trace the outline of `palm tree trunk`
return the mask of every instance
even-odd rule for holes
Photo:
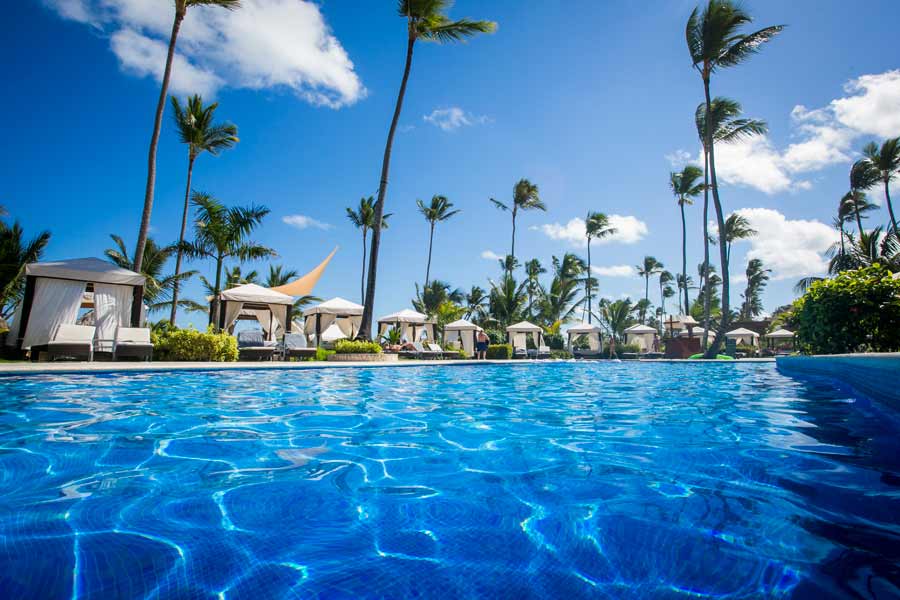
[[[888,209],[891,220],[892,225],[895,236],[900,235],[900,230],[898,230],[897,222],[893,211],[891,199],[889,191],[889,178],[885,178],[884,180],[885,196]]]
[[[683,292],[685,311],[685,315],[687,312],[689,304],[689,300],[687,286],[687,280],[686,267],[687,263],[686,258],[686,221],[685,217],[684,202],[680,203],[683,232],[682,254],[683,262],[682,276],[684,285],[683,286]]]
[[[591,312],[592,306],[591,279],[591,261],[590,244],[591,238],[588,236],[587,243],[587,270],[586,287],[588,310],[588,323],[590,324],[592,320]]]
[[[858,233],[860,240],[862,239],[863,227],[861,221],[861,217],[859,209],[859,204],[855,190],[853,194],[854,206],[854,213],[858,228]]]
[[[192,155],[191,157],[189,149],[189,162],[182,220],[180,232],[179,243],[176,256],[175,273],[176,278],[173,282],[172,305],[169,322],[174,326],[176,319],[179,288],[179,283],[177,278],[181,271],[181,266],[183,255],[183,247],[185,240],[186,227],[189,209],[189,201],[192,177],[192,172],[195,159]]]
[[[411,67],[415,37],[411,32],[409,35],[405,66],[400,88],[385,147],[378,196],[375,206],[373,233],[371,244],[368,273],[368,285],[366,289],[364,308],[360,327],[356,338],[367,339],[371,338],[372,324],[377,274],[377,267],[386,192],[387,188],[393,142],[402,107]]]
[[[641,324],[643,325],[645,321],[646,317],[646,311],[648,307],[649,297],[649,273],[645,275],[645,300],[644,307],[641,312]]]
[[[158,144],[172,67],[178,33],[185,14],[176,9],[162,82],[149,149],[148,162],[148,174],[145,192],[144,204],[135,253],[134,264],[134,270],[140,273],[149,229],[154,197],[156,169],[156,160]]]
[[[512,212],[512,230],[511,251],[510,255],[512,258],[508,265],[508,273],[511,277],[512,273],[512,267],[514,266],[515,258],[515,244],[516,226],[517,206],[514,204]]]
[[[709,199],[708,152],[704,147],[704,199],[703,222],[704,268],[701,277],[701,285],[704,292],[704,298],[703,327],[704,331],[702,341],[702,347],[704,351],[708,346],[708,333],[711,316],[711,295],[709,291],[709,267],[710,263],[708,222],[709,204]]]
[[[367,237],[367,228],[363,227],[363,233],[362,244],[363,248],[362,257],[361,285],[361,302],[365,302],[365,285],[366,267]]]
[[[429,247],[427,265],[426,269],[425,288],[427,288],[430,276],[430,268],[432,256],[433,239],[434,229],[434,222],[431,223],[430,232]]]
[[[840,253],[841,260],[843,266],[843,261],[845,253],[845,242],[844,237],[845,235],[843,225],[843,220],[839,216],[840,222],[840,242],[841,246]]]
[[[722,307],[720,321],[716,337],[706,352],[706,358],[714,358],[718,353],[723,338],[729,324],[730,312],[730,280],[726,241],[725,236],[725,223],[717,186],[717,179],[715,165],[715,156],[712,129],[707,125],[706,130],[707,143],[709,151],[709,167],[713,198],[717,221],[721,267],[722,291],[721,303]],[[706,102],[706,115],[711,114],[711,101],[708,76],[704,81],[704,87]]]
[[[223,258],[221,255],[217,257],[216,264],[216,272],[213,297],[212,306],[210,312],[210,324],[214,326],[215,329],[218,329],[218,323],[219,319],[218,315],[219,311],[219,296],[221,289],[221,276],[223,264]]]

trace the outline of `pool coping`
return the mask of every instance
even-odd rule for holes
[[[0,363],[0,376],[50,374],[122,373],[133,373],[177,371],[281,370],[339,369],[344,368],[394,368],[454,366],[503,365],[541,365],[559,363],[610,363],[610,360],[577,360],[573,359],[551,360],[404,360],[396,362],[282,362],[128,362],[116,363],[112,362],[10,363]],[[772,363],[775,359],[761,358],[762,359],[714,360],[635,359],[620,362],[625,363],[643,363],[727,364]]]

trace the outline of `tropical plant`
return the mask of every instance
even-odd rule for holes
[[[674,291],[670,284],[674,280],[674,276],[671,272],[664,270],[659,273],[658,281],[660,289],[660,321],[663,321],[666,313],[665,308],[665,299],[674,296]]]
[[[238,360],[238,351],[236,338],[223,332],[217,334],[211,325],[206,332],[200,332],[192,327],[180,329],[171,326],[151,331],[151,338],[154,348],[154,359],[169,361],[193,361],[231,362]]]
[[[670,188],[680,208],[682,227],[682,275],[686,275],[687,263],[687,240],[685,206],[693,204],[693,199],[698,196],[705,188],[704,184],[698,181],[703,175],[703,170],[693,165],[687,165],[679,172],[670,172]],[[683,306],[689,306],[688,289],[683,286]]]
[[[281,265],[269,265],[269,269],[265,285],[266,287],[271,288],[282,286],[297,278],[298,272],[293,269],[287,269]]]
[[[158,144],[174,57],[177,39],[181,26],[189,8],[197,6],[213,6],[225,8],[230,10],[237,9],[240,5],[240,0],[174,0],[175,10],[174,19],[169,41],[165,66],[163,72],[161,87],[154,120],[154,125],[149,148],[148,165],[148,173],[141,221],[134,258],[135,271],[140,272],[144,257],[146,241],[148,235],[153,205],[156,173],[156,160]]]
[[[770,269],[765,269],[761,260],[756,258],[749,259],[746,271],[747,284],[743,296],[744,300],[741,307],[740,316],[741,320],[749,320],[760,315],[763,309],[761,295],[768,282],[769,278]]]
[[[377,274],[377,263],[380,246],[381,230],[393,142],[401,112],[411,68],[415,42],[419,40],[441,43],[460,42],[480,33],[492,33],[496,28],[495,22],[468,19],[450,20],[445,13],[452,4],[451,0],[398,0],[398,14],[407,20],[407,47],[405,65],[400,87],[384,150],[377,202],[375,204],[375,213],[367,287],[364,302],[364,310],[358,337],[367,339],[371,336]]]
[[[6,320],[11,316],[21,301],[24,293],[25,271],[26,264],[39,261],[52,235],[47,231],[43,231],[30,240],[26,240],[24,230],[18,220],[11,225],[0,219],[0,316]],[[0,215],[5,215],[5,211],[0,208]]]
[[[646,300],[649,306],[649,279],[663,271],[664,265],[652,256],[645,256],[642,263],[635,267],[638,275],[645,278],[645,293],[644,300]],[[641,311],[640,322],[643,324],[645,320],[645,311]]]
[[[713,108],[710,90],[711,75],[719,69],[736,66],[757,52],[761,46],[783,30],[783,26],[770,26],[749,34],[740,33],[741,28],[752,21],[752,17],[731,0],[708,0],[702,11],[695,7],[687,22],[685,31],[686,41],[693,65],[701,76],[705,98],[705,114],[710,116]],[[715,159],[715,148],[712,125],[704,127],[705,138],[704,147],[707,155],[709,178],[719,232],[725,232],[724,213],[719,195]],[[708,359],[716,356],[728,324],[729,306],[729,280],[725,236],[721,234],[719,246],[722,271],[722,301],[723,315],[715,341],[707,351]]]
[[[215,124],[212,119],[219,103],[214,103],[204,107],[201,96],[195,95],[188,98],[186,106],[182,106],[175,96],[171,97],[175,123],[181,142],[188,145],[188,166],[182,219],[174,273],[176,276],[180,274],[183,254],[182,250],[186,232],[193,170],[196,159],[205,152],[215,156],[221,151],[232,147],[238,142],[237,127],[231,124]],[[172,303],[169,322],[175,324],[178,304],[179,282],[176,278],[172,287]]]
[[[737,213],[731,213],[725,221],[725,226],[724,230],[725,234],[726,254],[727,259],[730,265],[731,250],[733,244],[736,240],[747,239],[753,237],[759,232],[752,228],[747,218]]]
[[[399,345],[402,340],[402,332],[396,327],[391,327],[381,336],[381,340],[386,344],[393,346]]]
[[[534,317],[534,302],[536,297],[539,298],[543,295],[544,291],[539,279],[542,274],[546,273],[546,269],[541,264],[539,260],[535,258],[525,262],[526,286],[528,297],[528,303],[526,311],[530,319]]]
[[[178,244],[172,244],[165,246],[158,246],[152,238],[148,237],[146,242],[144,260],[140,273],[145,276],[146,280],[144,285],[143,298],[151,312],[169,308],[173,301],[173,291],[177,282],[185,281],[197,273],[196,271],[187,271],[177,274],[162,275],[167,262],[177,252]],[[115,247],[104,251],[105,255],[110,262],[123,269],[136,270],[134,263],[129,257],[127,248],[122,238],[116,234],[111,234]]]
[[[518,283],[512,275],[505,273],[499,283],[490,280],[491,289],[489,299],[490,315],[504,328],[522,319],[527,297],[526,288],[527,282]]]
[[[429,282],[428,286],[420,289],[416,283],[416,297],[412,301],[413,307],[418,311],[424,313],[430,317],[435,317],[439,306],[445,302],[451,302],[458,304],[464,302],[464,293],[458,289],[452,289],[450,283],[435,279]]]
[[[519,211],[537,210],[546,211],[546,206],[540,198],[538,186],[523,178],[516,183],[513,190],[513,200],[510,206],[491,197],[490,201],[497,208],[503,211],[511,213],[512,221],[512,226],[511,249],[510,256],[515,260],[516,219]],[[508,274],[512,274],[512,268],[508,268]]]
[[[486,351],[485,357],[490,360],[508,360],[512,359],[513,353],[513,347],[509,344],[502,343],[500,344],[490,344]]]
[[[439,304],[433,315],[436,330],[442,333],[445,326],[463,317],[465,313],[466,309],[455,301],[449,300],[445,300]]]
[[[626,298],[610,302],[603,302],[600,306],[600,321],[607,330],[608,334],[617,341],[623,340],[625,336],[624,330],[635,323],[633,316],[635,308],[630,299]]]
[[[477,323],[483,320],[487,314],[487,310],[488,296],[486,291],[479,286],[475,285],[465,297],[465,318]]]
[[[571,253],[566,253],[562,258],[552,257],[553,277],[549,287],[542,297],[540,303],[539,319],[545,327],[552,327],[570,321],[575,313],[583,304],[585,300],[577,296],[584,282],[582,277],[586,270],[586,265],[582,259]]]
[[[427,287],[430,277],[430,270],[432,259],[432,254],[433,240],[436,223],[446,221],[461,211],[452,209],[453,205],[445,196],[439,195],[434,195],[429,205],[425,205],[423,201],[419,199],[416,201],[419,210],[430,226],[428,258],[426,270],[425,287]]]
[[[617,229],[611,226],[609,218],[606,214],[598,212],[589,212],[585,221],[586,228],[587,248],[587,275],[585,278],[586,290],[588,323],[592,323],[592,297],[593,287],[592,283],[595,281],[591,275],[591,243],[592,239],[602,239],[616,233]]]
[[[378,354],[382,353],[382,348],[378,343],[359,340],[349,340],[343,339],[335,342],[334,351],[338,354]]]
[[[871,142],[862,149],[865,157],[862,162],[868,169],[872,184],[868,186],[873,187],[875,180],[883,183],[885,199],[891,221],[892,230],[895,235],[900,235],[893,209],[890,194],[890,180],[900,173],[900,137],[895,137],[884,141],[880,148],[875,142]]]
[[[878,264],[860,269],[846,271],[831,279],[827,279],[813,283],[805,295],[794,302],[793,319],[797,326],[796,332],[802,349],[807,353],[828,354],[855,352],[891,352],[900,350],[900,280],[894,279],[890,270]]]
[[[222,290],[222,273],[225,260],[232,259],[241,262],[263,258],[276,255],[274,250],[251,241],[247,238],[270,211],[263,206],[235,207],[227,207],[209,194],[194,191],[191,202],[196,208],[195,237],[192,242],[185,242],[184,249],[186,256],[195,259],[211,259],[215,261],[215,280],[212,291],[212,304],[213,308],[210,312],[210,323],[217,326],[218,320],[219,294]]]
[[[360,200],[359,207],[355,210],[349,207],[345,209],[348,218],[356,228],[362,230],[362,265],[360,285],[361,287],[361,301],[365,301],[365,289],[367,246],[367,236],[369,231],[374,229],[375,218],[374,197],[371,196],[367,198],[363,197]],[[388,219],[392,213],[382,214],[381,224],[381,228],[384,229],[388,227]]]

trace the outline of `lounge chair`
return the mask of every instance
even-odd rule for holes
[[[237,337],[239,354],[239,360],[246,361],[253,361],[272,360],[276,349],[275,346],[266,345],[261,330],[249,330],[240,332]]]
[[[526,348],[522,347],[515,347],[513,353],[513,359],[523,359],[528,358],[528,352]]]
[[[315,357],[318,349],[312,347],[308,347],[305,334],[299,333],[285,333],[283,341],[283,356],[284,360],[290,360],[293,356],[301,359]]]
[[[428,345],[428,349],[432,352],[436,353],[438,358],[447,359],[451,359],[456,358],[459,356],[458,352],[452,351],[446,351],[441,348],[438,344],[430,343]]]
[[[537,351],[537,359],[547,358],[551,358],[551,351],[549,347],[545,345],[541,345]]]
[[[57,328],[52,341],[48,342],[46,348],[48,355],[48,360],[54,360],[58,358],[82,359],[91,362],[93,358],[93,343],[96,332],[96,327],[71,324],[60,324]]]
[[[416,358],[423,359],[437,359],[442,357],[442,352],[436,352],[433,350],[426,348],[425,347],[422,342],[415,342],[413,345],[415,349]]]
[[[134,358],[147,361],[152,359],[153,346],[150,337],[150,330],[146,328],[141,328],[119,327],[116,331],[116,335],[113,347],[113,360],[117,361],[126,358]]]

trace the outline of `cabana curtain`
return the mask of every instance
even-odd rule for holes
[[[101,351],[111,351],[117,327],[129,324],[133,300],[133,292],[131,286],[116,285],[97,283],[94,287],[94,303],[96,334],[96,338],[99,343],[97,349]]]
[[[22,347],[28,349],[35,345],[43,345],[50,341],[52,335],[60,324],[73,324],[76,319],[86,285],[83,281],[75,281],[58,279],[40,278],[36,280],[34,300],[27,326]]]
[[[225,304],[225,317],[224,330],[228,331],[235,322],[243,310],[244,303],[237,301],[227,301]]]

